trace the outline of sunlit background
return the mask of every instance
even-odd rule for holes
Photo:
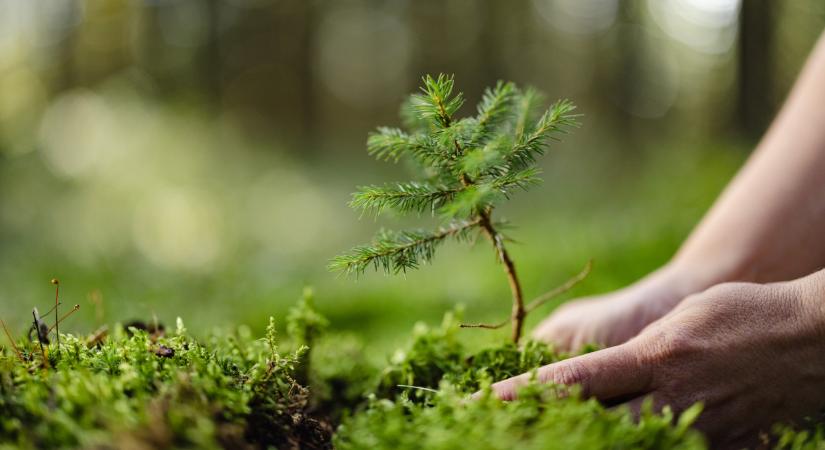
[[[52,277],[61,278],[64,303],[82,306],[67,328],[86,333],[101,323],[156,316],[167,323],[182,315],[192,331],[240,321],[260,328],[269,315],[281,316],[306,285],[315,287],[316,302],[336,327],[392,342],[418,319],[433,321],[453,304],[464,303],[466,318],[498,318],[508,313],[507,286],[488,248],[445,247],[433,266],[397,279],[371,273],[356,282],[325,272],[328,258],[368,238],[380,226],[401,227],[407,221],[360,219],[345,205],[355,185],[407,179],[404,167],[373,162],[363,150],[367,132],[379,125],[397,125],[398,104],[425,73],[451,72],[472,103],[498,78],[538,87],[551,98],[570,98],[584,115],[582,127],[543,160],[545,183],[533,192],[518,196],[502,212],[516,225],[514,253],[529,297],[552,287],[593,257],[597,270],[574,294],[598,292],[625,284],[667,260],[755,144],[779,106],[825,23],[825,3],[817,0],[664,0],[656,1],[580,0],[484,1],[457,0],[319,1],[302,0],[112,1],[0,0],[0,317],[22,332],[33,306],[49,307]]]

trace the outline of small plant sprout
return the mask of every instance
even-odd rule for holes
[[[60,323],[80,309],[80,305],[79,304],[75,304],[71,310],[59,318],[49,329],[49,333],[50,333],[54,330],[57,334],[57,328],[59,324]],[[59,340],[58,338],[58,342],[59,344]]]
[[[35,306],[32,311],[33,323],[30,333],[30,340],[31,338],[31,331],[34,331],[37,338],[43,361],[44,366],[48,367],[48,359],[45,351],[44,344],[49,345],[48,334],[48,330],[49,328],[41,318],[38,310]]]
[[[59,324],[78,310],[81,306],[77,304],[69,311],[59,318],[59,313],[58,309],[60,305],[59,296],[59,281],[53,278],[50,283],[56,286],[55,297],[55,304],[47,311],[41,315],[37,307],[33,307],[32,314],[33,321],[28,333],[29,341],[33,343],[36,337],[37,341],[43,361],[44,366],[48,367],[49,364],[47,354],[47,350],[50,343],[49,335],[54,331],[57,350],[57,355],[60,356],[60,343]],[[14,349],[21,361],[25,361],[21,353],[17,347],[4,322],[1,322],[4,330]],[[54,311],[55,316],[55,321],[53,325],[49,326],[46,322],[46,317]]]
[[[4,321],[0,318],[0,324],[1,324],[8,339],[12,347],[18,358],[21,362],[25,361],[13,338],[10,333]]]
[[[474,117],[457,118],[456,114],[465,101],[462,93],[454,91],[454,78],[443,74],[435,77],[425,75],[420,93],[413,94],[402,111],[408,130],[382,127],[370,135],[367,142],[368,152],[380,160],[396,161],[408,157],[421,168],[423,180],[362,187],[353,196],[350,206],[365,213],[378,215],[390,209],[402,214],[429,213],[440,218],[442,225],[434,230],[380,231],[371,244],[359,246],[333,259],[329,269],[359,275],[369,268],[397,274],[431,261],[438,246],[448,239],[470,242],[482,233],[493,246],[498,261],[502,264],[512,296],[512,309],[509,319],[495,325],[475,324],[467,327],[498,328],[512,322],[512,341],[519,342],[526,314],[550,298],[546,295],[526,304],[514,262],[505,245],[507,240],[500,230],[504,224],[493,219],[494,208],[519,190],[526,190],[540,181],[537,158],[545,153],[548,143],[577,123],[573,104],[566,100],[559,101],[541,111],[542,96],[534,89],[519,89],[514,83],[500,82],[485,91]],[[548,294],[558,295],[585,277],[590,268],[589,262],[583,272],[564,285]]]
[[[59,356],[60,350],[60,345],[59,322],[58,312],[59,300],[59,279],[54,278],[50,281],[55,287],[55,302],[54,307],[55,319],[55,323],[54,325],[56,333],[57,351]]]

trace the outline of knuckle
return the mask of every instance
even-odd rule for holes
[[[571,321],[575,317],[576,313],[576,308],[570,304],[561,306],[557,311],[555,311],[552,315],[549,320],[556,323],[565,323]]]
[[[731,295],[732,292],[737,289],[736,283],[721,283],[713,286],[709,288],[697,295],[697,297],[716,299],[725,298]]]
[[[647,332],[647,338],[640,344],[645,348],[638,354],[643,355],[644,364],[660,365],[674,358],[681,358],[694,353],[700,350],[698,342],[691,332],[681,327],[655,327]]]
[[[669,355],[681,355],[695,350],[696,346],[696,340],[688,333],[681,330],[675,330],[668,333],[664,337],[664,346]]]
[[[715,298],[723,298],[738,295],[744,292],[750,291],[762,285],[746,282],[725,282],[712,286],[703,292],[704,295]]]
[[[581,384],[587,378],[587,372],[583,364],[575,360],[569,360],[554,367],[547,375],[546,382],[551,382],[555,384],[566,385],[570,385]]]
[[[495,391],[499,399],[505,401],[510,401],[515,400],[515,394],[513,389],[509,386],[500,386],[499,388],[495,389]]]
[[[559,332],[558,328],[551,322],[546,321],[542,323],[533,330],[532,335],[534,339],[545,341],[549,341],[553,340],[558,336]]]
[[[575,327],[571,327],[568,323],[550,320],[540,325],[533,331],[532,335],[535,339],[552,343],[558,346],[566,346],[574,337],[577,331]]]

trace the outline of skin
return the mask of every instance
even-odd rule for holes
[[[755,444],[759,431],[769,430],[771,424],[812,414],[825,403],[825,270],[825,185],[825,38],[821,38],[783,108],[752,156],[668,265],[630,286],[612,293],[571,302],[558,309],[535,329],[533,337],[572,351],[591,341],[610,348],[537,369],[540,381],[582,385],[585,393],[615,405],[625,403],[636,410],[647,395],[659,406],[669,404],[678,412],[699,400],[706,405],[697,425],[717,447],[732,448]],[[494,391],[503,399],[515,399],[516,389],[528,380],[528,373],[494,384]]]
[[[774,423],[796,419],[815,413],[825,404],[825,306],[825,270],[798,280],[771,284],[725,283],[688,297],[669,313],[627,342],[610,348],[542,367],[535,374],[539,381],[566,385],[580,384],[584,395],[594,397],[608,404],[625,403],[636,413],[646,397],[652,397],[656,409],[668,404],[678,413],[700,400],[705,407],[695,426],[705,433],[714,448],[744,448],[759,444],[760,432],[768,432]],[[505,401],[515,399],[518,388],[529,382],[532,374],[524,374],[492,385],[494,392]]]
[[[825,227],[825,136],[825,38],[821,38],[782,110],[750,159],[669,263],[633,285],[616,292],[568,303],[559,308],[535,329],[533,338],[553,343],[563,350],[575,350],[585,343],[593,342],[606,346],[619,344],[636,335],[647,325],[667,313],[685,297],[722,282],[733,281],[774,282],[793,279],[813,272],[825,266],[825,242],[821,232]]]

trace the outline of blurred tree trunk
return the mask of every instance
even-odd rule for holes
[[[624,152],[630,154],[643,147],[639,142],[640,137],[651,126],[645,120],[641,120],[632,113],[629,106],[637,103],[639,97],[645,95],[643,86],[640,82],[640,78],[649,62],[648,48],[644,39],[638,34],[645,25],[645,19],[640,11],[638,2],[625,1],[620,3],[618,14],[618,26],[614,34],[616,56],[597,63],[598,69],[597,78],[601,78],[599,94],[613,101],[615,113],[613,115],[614,125],[620,132],[625,144]]]
[[[301,131],[303,140],[311,150],[317,147],[314,133],[317,111],[317,100],[315,96],[314,62],[315,46],[314,37],[317,31],[318,15],[321,5],[314,2],[303,0],[299,3],[305,8],[301,15],[303,19],[298,36],[298,42],[299,50],[297,54],[299,59],[297,67],[300,67],[301,92],[300,97],[302,101],[302,124]]]
[[[750,138],[756,139],[763,133],[773,115],[775,106],[772,101],[772,82],[771,78],[773,29],[772,13],[775,5],[769,0],[749,0],[742,2],[740,17],[738,67],[738,104],[736,110],[738,125],[741,132]]]
[[[206,94],[206,99],[210,102],[210,106],[215,110],[219,107],[222,93],[222,62],[220,56],[220,5],[218,0],[208,0],[203,6],[206,11],[207,23],[207,37],[199,53],[200,64],[195,75],[201,77]]]
[[[494,81],[502,78],[501,62],[499,58],[500,42],[510,36],[502,36],[501,29],[502,17],[509,13],[518,12],[520,3],[498,2],[484,1],[476,5],[481,11],[480,15],[483,24],[479,38],[479,42],[476,48],[479,52],[481,61],[480,68],[485,76],[463,81],[467,85],[469,81],[474,81],[479,85],[475,87],[480,91],[487,85],[492,85]]]

